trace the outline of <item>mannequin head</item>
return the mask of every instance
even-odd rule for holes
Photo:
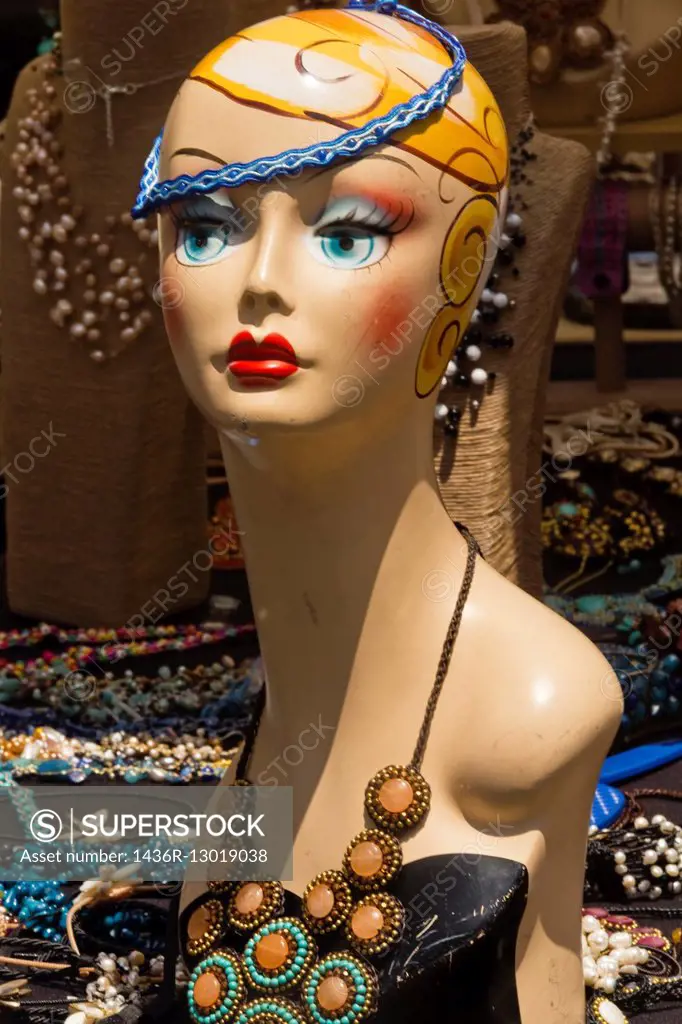
[[[175,299],[163,308],[171,346],[189,393],[211,422],[223,430],[243,429],[257,438],[269,432],[352,423],[360,433],[425,410],[429,419],[444,369],[463,334],[483,288],[504,213],[508,159],[506,136],[495,100],[474,69],[467,63],[445,107],[352,156],[338,154],[324,165],[290,171],[280,158],[278,172],[265,180],[189,193],[158,202],[163,290]],[[440,41],[422,27],[377,12],[328,10],[288,15],[262,23],[224,42],[203,59],[179,91],[167,120],[158,157],[158,180],[205,182],[212,172],[294,150],[322,146],[393,111],[435,85],[454,62]]]

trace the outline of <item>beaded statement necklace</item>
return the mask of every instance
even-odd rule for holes
[[[189,1013],[194,1024],[356,1024],[376,1012],[380,981],[371,960],[384,954],[401,939],[406,912],[397,897],[387,890],[402,868],[401,834],[422,822],[430,807],[430,788],[420,771],[435,711],[448,671],[465,604],[470,591],[478,548],[468,531],[464,531],[468,548],[467,564],[412,759],[407,766],[390,765],[377,773],[366,787],[364,806],[374,825],[353,837],[345,852],[341,870],[325,870],[310,881],[303,892],[300,916],[283,916],[286,892],[280,882],[208,882],[212,898],[186,913],[182,925],[184,950],[189,960],[204,956],[191,973],[188,988]],[[342,931],[349,948],[337,951],[325,947],[325,941]],[[235,784],[247,785],[248,756]],[[230,932],[243,949],[241,953],[230,947]]]

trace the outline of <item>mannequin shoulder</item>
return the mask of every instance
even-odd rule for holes
[[[460,646],[455,682],[467,678],[472,685],[453,687],[453,713],[443,750],[459,802],[472,820],[487,820],[494,810],[510,822],[526,821],[549,807],[559,809],[567,792],[579,793],[583,809],[593,792],[600,766],[607,753],[623,713],[619,682],[598,648],[573,626],[486,566],[477,574],[471,596],[472,606],[466,645]],[[452,743],[452,731],[460,721],[467,724],[457,731],[457,743]]]
[[[610,665],[597,646],[580,631],[541,602],[530,596],[487,566],[479,582],[489,588],[491,598],[484,613],[485,628],[495,636],[494,653],[498,670],[506,679],[529,722],[541,722],[557,736],[560,731],[567,746],[566,755],[570,760],[570,747],[608,744],[615,733],[623,711],[621,687]]]

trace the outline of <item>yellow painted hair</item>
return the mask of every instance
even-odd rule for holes
[[[385,15],[371,15],[358,11],[330,9],[294,13],[262,22],[222,42],[197,64],[189,76],[208,84],[241,103],[282,115],[337,125],[341,132],[363,125],[427,89],[452,62],[437,39],[419,27]],[[508,168],[508,146],[503,122],[492,93],[469,62],[447,107],[423,121],[418,121],[392,137],[392,143],[406,149],[470,186],[476,192],[499,193],[506,181]],[[301,104],[301,89],[287,97],[285,88],[275,97],[273,57],[284,61],[283,65],[293,80],[314,68],[315,61],[324,58],[347,70],[338,76],[339,90],[324,90],[328,97],[338,91],[337,105],[315,110]],[[345,79],[363,80],[363,94],[370,97],[361,110],[348,110],[348,94],[342,86]],[[254,69],[238,81],[234,73],[237,46]],[[432,81],[423,82],[413,71],[432,71]]]

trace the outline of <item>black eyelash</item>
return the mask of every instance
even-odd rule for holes
[[[411,208],[407,221],[398,228],[394,227],[403,219],[405,212],[405,208],[402,203],[396,215],[387,210],[382,220],[376,221],[372,219],[375,212],[381,208],[376,202],[372,210],[364,214],[359,213],[359,207],[354,208],[342,217],[326,224],[318,230],[325,230],[348,224],[366,227],[379,234],[388,235],[396,235],[405,230],[411,224],[415,214],[414,207]]]
[[[171,208],[171,216],[176,226],[189,227],[203,226],[239,228],[237,212],[234,208],[224,206],[213,201],[207,196],[199,196],[184,201],[178,210]]]

